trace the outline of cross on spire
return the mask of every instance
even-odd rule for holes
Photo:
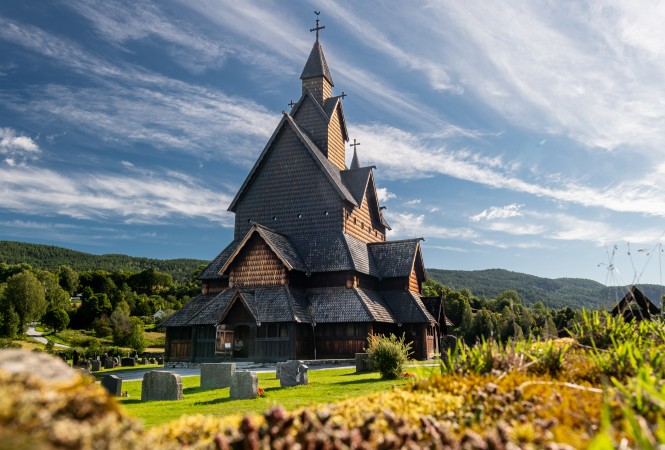
[[[343,100],[348,94],[346,94],[343,90],[340,96]]]
[[[349,144],[354,148],[354,152],[352,160],[350,169],[356,169],[360,168],[359,160],[357,154],[356,147],[361,144],[360,143],[356,141],[355,137],[354,140],[353,144]]]
[[[320,41],[319,40],[319,30],[325,29],[325,26],[320,26],[319,23],[319,19],[318,17],[320,13],[320,11],[314,11],[317,17],[316,20],[316,27],[309,30],[311,31],[309,32],[316,31],[316,42]]]
[[[297,104],[295,103],[291,100],[289,104],[287,105],[290,106],[292,108]]]

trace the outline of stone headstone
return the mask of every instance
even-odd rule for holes
[[[308,372],[308,366],[303,363],[303,361],[291,360],[281,364],[280,377],[280,387],[287,387],[301,385],[307,385],[308,383],[307,370]]]
[[[136,361],[132,358],[122,358],[121,363],[122,366],[125,367],[132,367],[136,365]]]
[[[45,353],[13,349],[7,349],[5,350],[0,350],[0,370],[12,374],[17,374],[34,377],[38,378],[46,383],[69,381],[80,375],[80,372],[74,370],[66,363]]]
[[[84,359],[80,359],[78,363],[78,368],[84,369],[89,372],[89,361]]]
[[[243,371],[241,372],[235,372],[234,376],[232,377],[230,389],[230,399],[250,399],[257,398],[258,394],[258,377],[256,372]]]
[[[104,369],[113,369],[115,366],[113,359],[109,358],[105,361],[104,365]]]
[[[74,367],[78,366],[79,360],[79,355],[77,351],[75,350],[73,353],[73,359],[72,364]]]
[[[457,343],[457,339],[455,336],[451,335],[445,335],[441,337],[440,342],[440,348],[441,352],[444,352],[448,350],[448,349],[452,350],[456,348]]]
[[[208,389],[216,389],[230,387],[233,376],[236,372],[236,363],[203,363],[201,366],[201,372],[200,387]]]
[[[356,373],[370,372],[371,368],[369,362],[369,355],[366,353],[356,353],[355,356]]]
[[[97,360],[93,360],[91,364],[91,369],[93,372],[102,370],[101,369],[101,361]]]
[[[149,363],[152,364],[157,364],[157,362],[155,358],[149,358]]]
[[[121,396],[122,392],[122,379],[115,375],[108,375],[103,377],[101,381],[101,385],[112,395],[117,396]]]
[[[286,364],[283,362],[277,362],[276,369],[276,379],[280,379],[281,374],[281,370],[282,364]]]
[[[172,372],[154,371],[148,371],[143,377],[141,400],[146,401],[171,400],[182,400],[183,398],[181,375]]]
[[[159,365],[163,365],[164,363],[164,359],[162,357],[158,357],[160,358],[157,358],[157,364]]]
[[[149,364],[148,363],[148,359],[144,357],[144,358],[141,359],[140,364],[145,365]]]

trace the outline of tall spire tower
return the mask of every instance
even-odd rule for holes
[[[324,54],[319,41],[319,31],[326,28],[321,25],[318,17],[321,12],[315,11],[317,17],[316,22],[316,26],[309,31],[316,31],[316,40],[311,51],[300,78],[302,82],[303,95],[308,90],[320,104],[323,104],[324,100],[332,96],[332,88],[334,85]]]

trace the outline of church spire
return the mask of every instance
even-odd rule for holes
[[[349,145],[354,148],[354,152],[351,164],[350,169],[358,169],[360,168],[359,159],[358,159],[356,147],[361,144],[358,141],[357,143],[355,137],[354,139],[354,143]]]
[[[310,29],[310,31],[316,31],[316,40],[311,51],[300,78],[302,82],[303,95],[307,90],[314,95],[317,100],[321,103],[326,99],[332,97],[332,88],[334,85],[322,48],[319,41],[319,31],[325,28],[325,26],[320,26],[318,16],[321,12],[315,11],[317,16],[315,28]]]

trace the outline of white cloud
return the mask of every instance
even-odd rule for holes
[[[419,198],[415,198],[417,199],[415,199],[410,200],[404,203],[407,205],[416,205],[420,204],[422,200]]]
[[[233,215],[220,206],[230,203],[232,196],[228,193],[218,193],[200,185],[183,184],[179,178],[163,174],[154,178],[121,176],[100,172],[79,176],[75,179],[52,170],[35,168],[16,167],[8,169],[0,168],[0,177],[3,181],[3,187],[13,194],[0,197],[0,208],[30,215],[61,216],[79,219],[102,220],[111,222],[164,224],[184,218],[194,218],[228,227],[233,225]]]
[[[376,189],[378,197],[379,203],[384,203],[390,200],[397,197],[394,193],[388,191],[388,189],[384,187]]]
[[[7,128],[0,128],[0,155],[5,155],[4,162],[8,167],[20,166],[25,165],[30,160],[36,160],[42,151],[32,138],[22,135],[18,135],[14,129],[5,127]]]
[[[386,211],[385,214],[388,221],[391,225],[392,229],[389,233],[389,238],[416,238],[414,237],[437,238],[470,239],[477,236],[476,232],[468,228],[453,228],[440,226],[426,222],[426,218],[424,214],[418,215],[411,213],[403,213]]]
[[[520,209],[525,205],[515,203],[502,207],[491,207],[475,215],[470,217],[470,220],[477,222],[481,220],[488,220],[503,219],[513,217],[518,217],[522,216]]]

